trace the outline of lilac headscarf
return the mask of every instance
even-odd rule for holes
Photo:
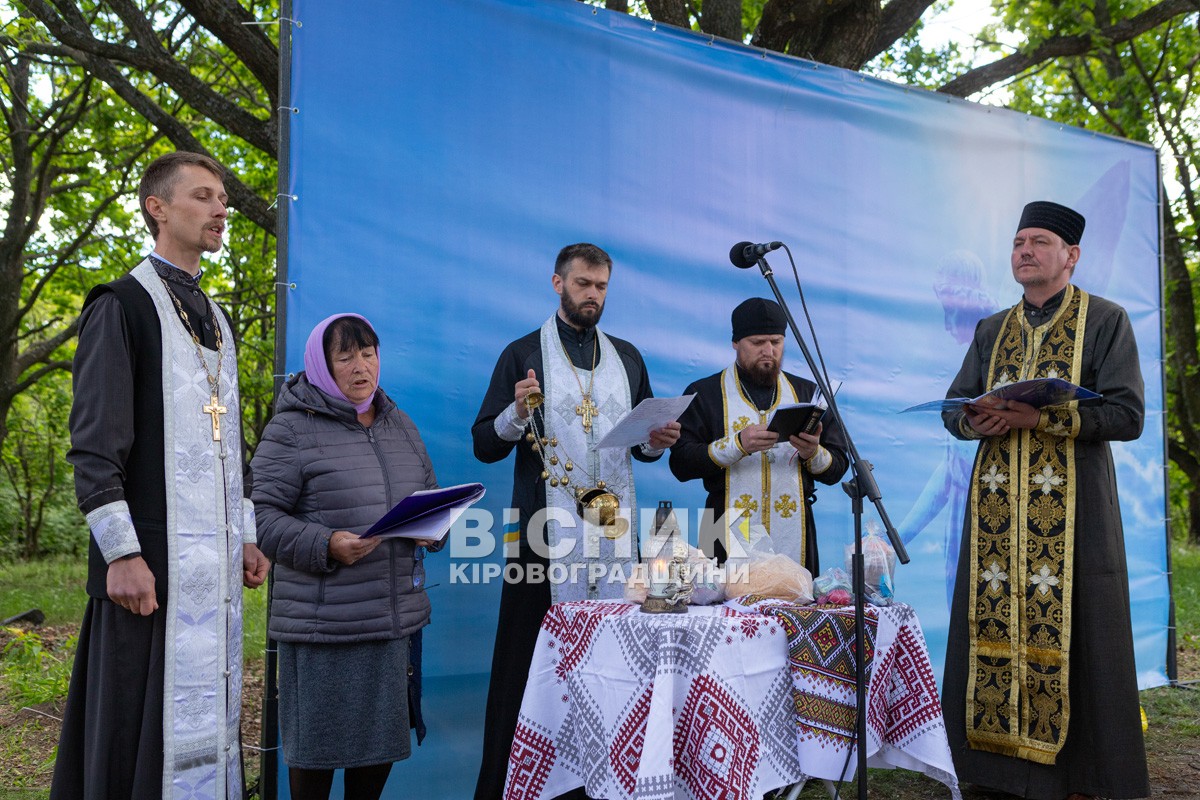
[[[361,403],[353,404],[340,389],[332,375],[328,365],[323,347],[323,338],[328,326],[340,318],[351,317],[360,319],[374,330],[373,325],[364,317],[355,313],[345,312],[332,315],[323,320],[312,330],[307,340],[304,357],[306,375],[308,382],[330,396],[352,404],[359,414],[365,413],[373,401],[375,393]],[[377,348],[377,364],[379,356]]]

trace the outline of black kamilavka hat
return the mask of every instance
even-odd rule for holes
[[[1060,204],[1048,201],[1035,201],[1029,203],[1024,207],[1017,230],[1029,228],[1041,228],[1057,234],[1069,245],[1078,245],[1085,229],[1085,218],[1074,210]]]
[[[783,334],[786,328],[786,318],[781,307],[774,301],[763,298],[750,298],[738,305],[731,314],[732,338],[735,342],[747,336],[768,334],[773,335]]]

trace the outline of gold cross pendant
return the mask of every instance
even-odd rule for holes
[[[585,394],[583,397],[583,403],[576,406],[575,413],[583,419],[582,426],[586,434],[591,432],[593,418],[598,412],[598,407],[594,404],[589,396]]]
[[[202,412],[210,415],[212,422],[212,441],[221,441],[220,419],[220,415],[228,412],[228,408],[220,404],[217,396],[214,392],[210,399],[210,403],[202,407]]]

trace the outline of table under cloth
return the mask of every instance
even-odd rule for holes
[[[914,610],[903,603],[884,607],[867,606],[865,625],[867,692],[867,762],[870,767],[901,767],[926,774],[948,786],[953,798],[961,797],[945,730],[938,691],[922,630]],[[853,607],[799,606],[783,601],[749,596],[727,601],[727,608],[763,614],[777,621],[786,632],[799,738],[798,749],[802,769],[811,777],[837,781],[844,772],[848,780],[855,774],[856,759],[852,746],[857,723]]]
[[[721,606],[689,607],[687,615],[642,613],[636,604],[585,601],[556,604],[546,615],[540,631],[512,747],[505,793],[507,800],[552,797],[581,786],[595,798],[759,800],[766,791],[802,780],[784,631],[773,618]]]

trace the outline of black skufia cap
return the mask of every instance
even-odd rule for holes
[[[1078,245],[1085,229],[1085,218],[1074,210],[1060,204],[1048,201],[1035,201],[1027,204],[1024,208],[1017,229],[1036,228],[1046,229],[1058,235],[1069,245]]]
[[[735,342],[747,336],[768,334],[773,335],[783,334],[786,329],[786,318],[781,307],[774,301],[763,298],[750,298],[738,305],[731,314],[732,338]]]

